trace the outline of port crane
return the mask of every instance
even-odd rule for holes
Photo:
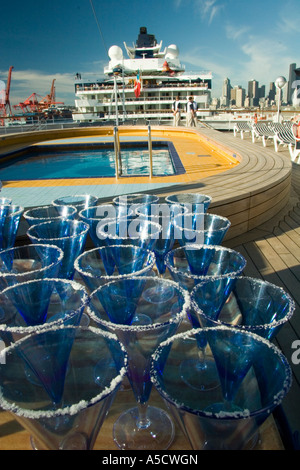
[[[57,102],[55,95],[55,79],[53,79],[51,88],[50,93],[43,97],[42,97],[36,93],[32,93],[27,99],[14,106],[15,109],[20,108],[25,113],[42,113],[52,107],[58,104],[65,104],[62,102]]]
[[[62,102],[58,102],[56,101],[55,92],[55,79],[53,79],[51,88],[50,93],[51,94],[48,94],[43,98],[39,101],[39,106],[41,111],[42,111],[58,104],[65,104]]]

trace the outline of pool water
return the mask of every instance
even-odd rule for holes
[[[5,162],[0,164],[0,180],[4,181],[42,179],[114,177],[115,175],[115,153],[113,149],[105,148],[100,149],[66,150],[56,150],[55,153],[48,151],[27,151],[20,156],[10,159]],[[149,157],[149,152],[147,148],[132,148],[121,149],[121,162],[122,176],[148,176],[150,172]],[[153,175],[160,176],[166,176],[176,174],[174,168],[170,154],[169,149],[165,148],[153,148]]]

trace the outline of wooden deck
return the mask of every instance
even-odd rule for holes
[[[300,449],[300,364],[293,364],[292,356],[295,351],[292,347],[294,341],[300,340],[300,165],[291,163],[288,150],[280,150],[277,154],[272,147],[264,148],[260,142],[252,143],[250,137],[243,140],[238,137],[201,129],[208,139],[215,139],[234,149],[242,155],[242,163],[220,176],[212,177],[167,189],[159,194],[162,198],[171,192],[199,192],[211,195],[213,200],[209,211],[228,217],[233,224],[223,244],[238,251],[244,255],[247,261],[245,272],[246,275],[264,279],[284,288],[295,300],[296,310],[292,318],[282,329],[276,339],[276,343],[286,356],[293,370],[293,385],[288,395],[274,415],[285,449]]]
[[[292,357],[296,350],[292,348],[293,342],[300,339],[300,165],[291,162],[290,155],[287,149],[281,149],[276,153],[273,145],[263,146],[261,142],[252,142],[251,136],[245,136],[243,140],[238,136],[234,137],[232,133],[223,133],[201,129],[201,133],[239,153],[242,158],[241,164],[217,178],[212,177],[183,187],[172,188],[173,192],[195,192],[208,194],[213,197],[209,211],[229,218],[232,223],[223,244],[242,253],[247,261],[245,275],[264,279],[284,288],[292,297],[296,304],[296,310],[291,320],[282,328],[274,342],[285,354],[293,370],[293,384],[289,393],[274,415],[285,449],[300,450],[300,364],[293,364]],[[300,350],[300,341],[297,349]]]
[[[275,415],[281,434],[285,448],[289,449],[300,450],[300,364],[293,364],[292,356],[295,351],[292,347],[293,342],[300,339],[300,166],[293,163],[292,168],[291,192],[288,205],[272,219],[241,236],[225,241],[224,245],[235,249],[244,255],[247,261],[247,265],[244,271],[246,275],[264,279],[284,288],[292,297],[296,304],[296,309],[292,318],[282,329],[274,342],[283,352],[289,361],[293,371],[293,383],[292,388],[280,407],[276,411]],[[286,150],[286,158],[289,158],[289,154]]]

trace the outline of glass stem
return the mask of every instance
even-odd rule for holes
[[[137,425],[139,429],[146,429],[151,424],[149,419],[147,418],[147,414],[148,404],[146,403],[139,403],[138,406],[138,410],[139,414],[138,418]]]

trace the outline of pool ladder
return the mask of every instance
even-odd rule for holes
[[[121,154],[120,141],[118,128],[116,125],[114,128],[114,141],[115,161],[115,168],[116,178],[117,178],[122,175],[122,165]]]
[[[121,151],[120,142],[119,131],[117,126],[115,126],[114,129],[114,144],[115,158],[116,178],[117,178],[122,175],[122,166]],[[154,177],[153,176],[153,163],[152,144],[151,127],[152,126],[148,125],[148,144],[149,156],[150,178]]]

